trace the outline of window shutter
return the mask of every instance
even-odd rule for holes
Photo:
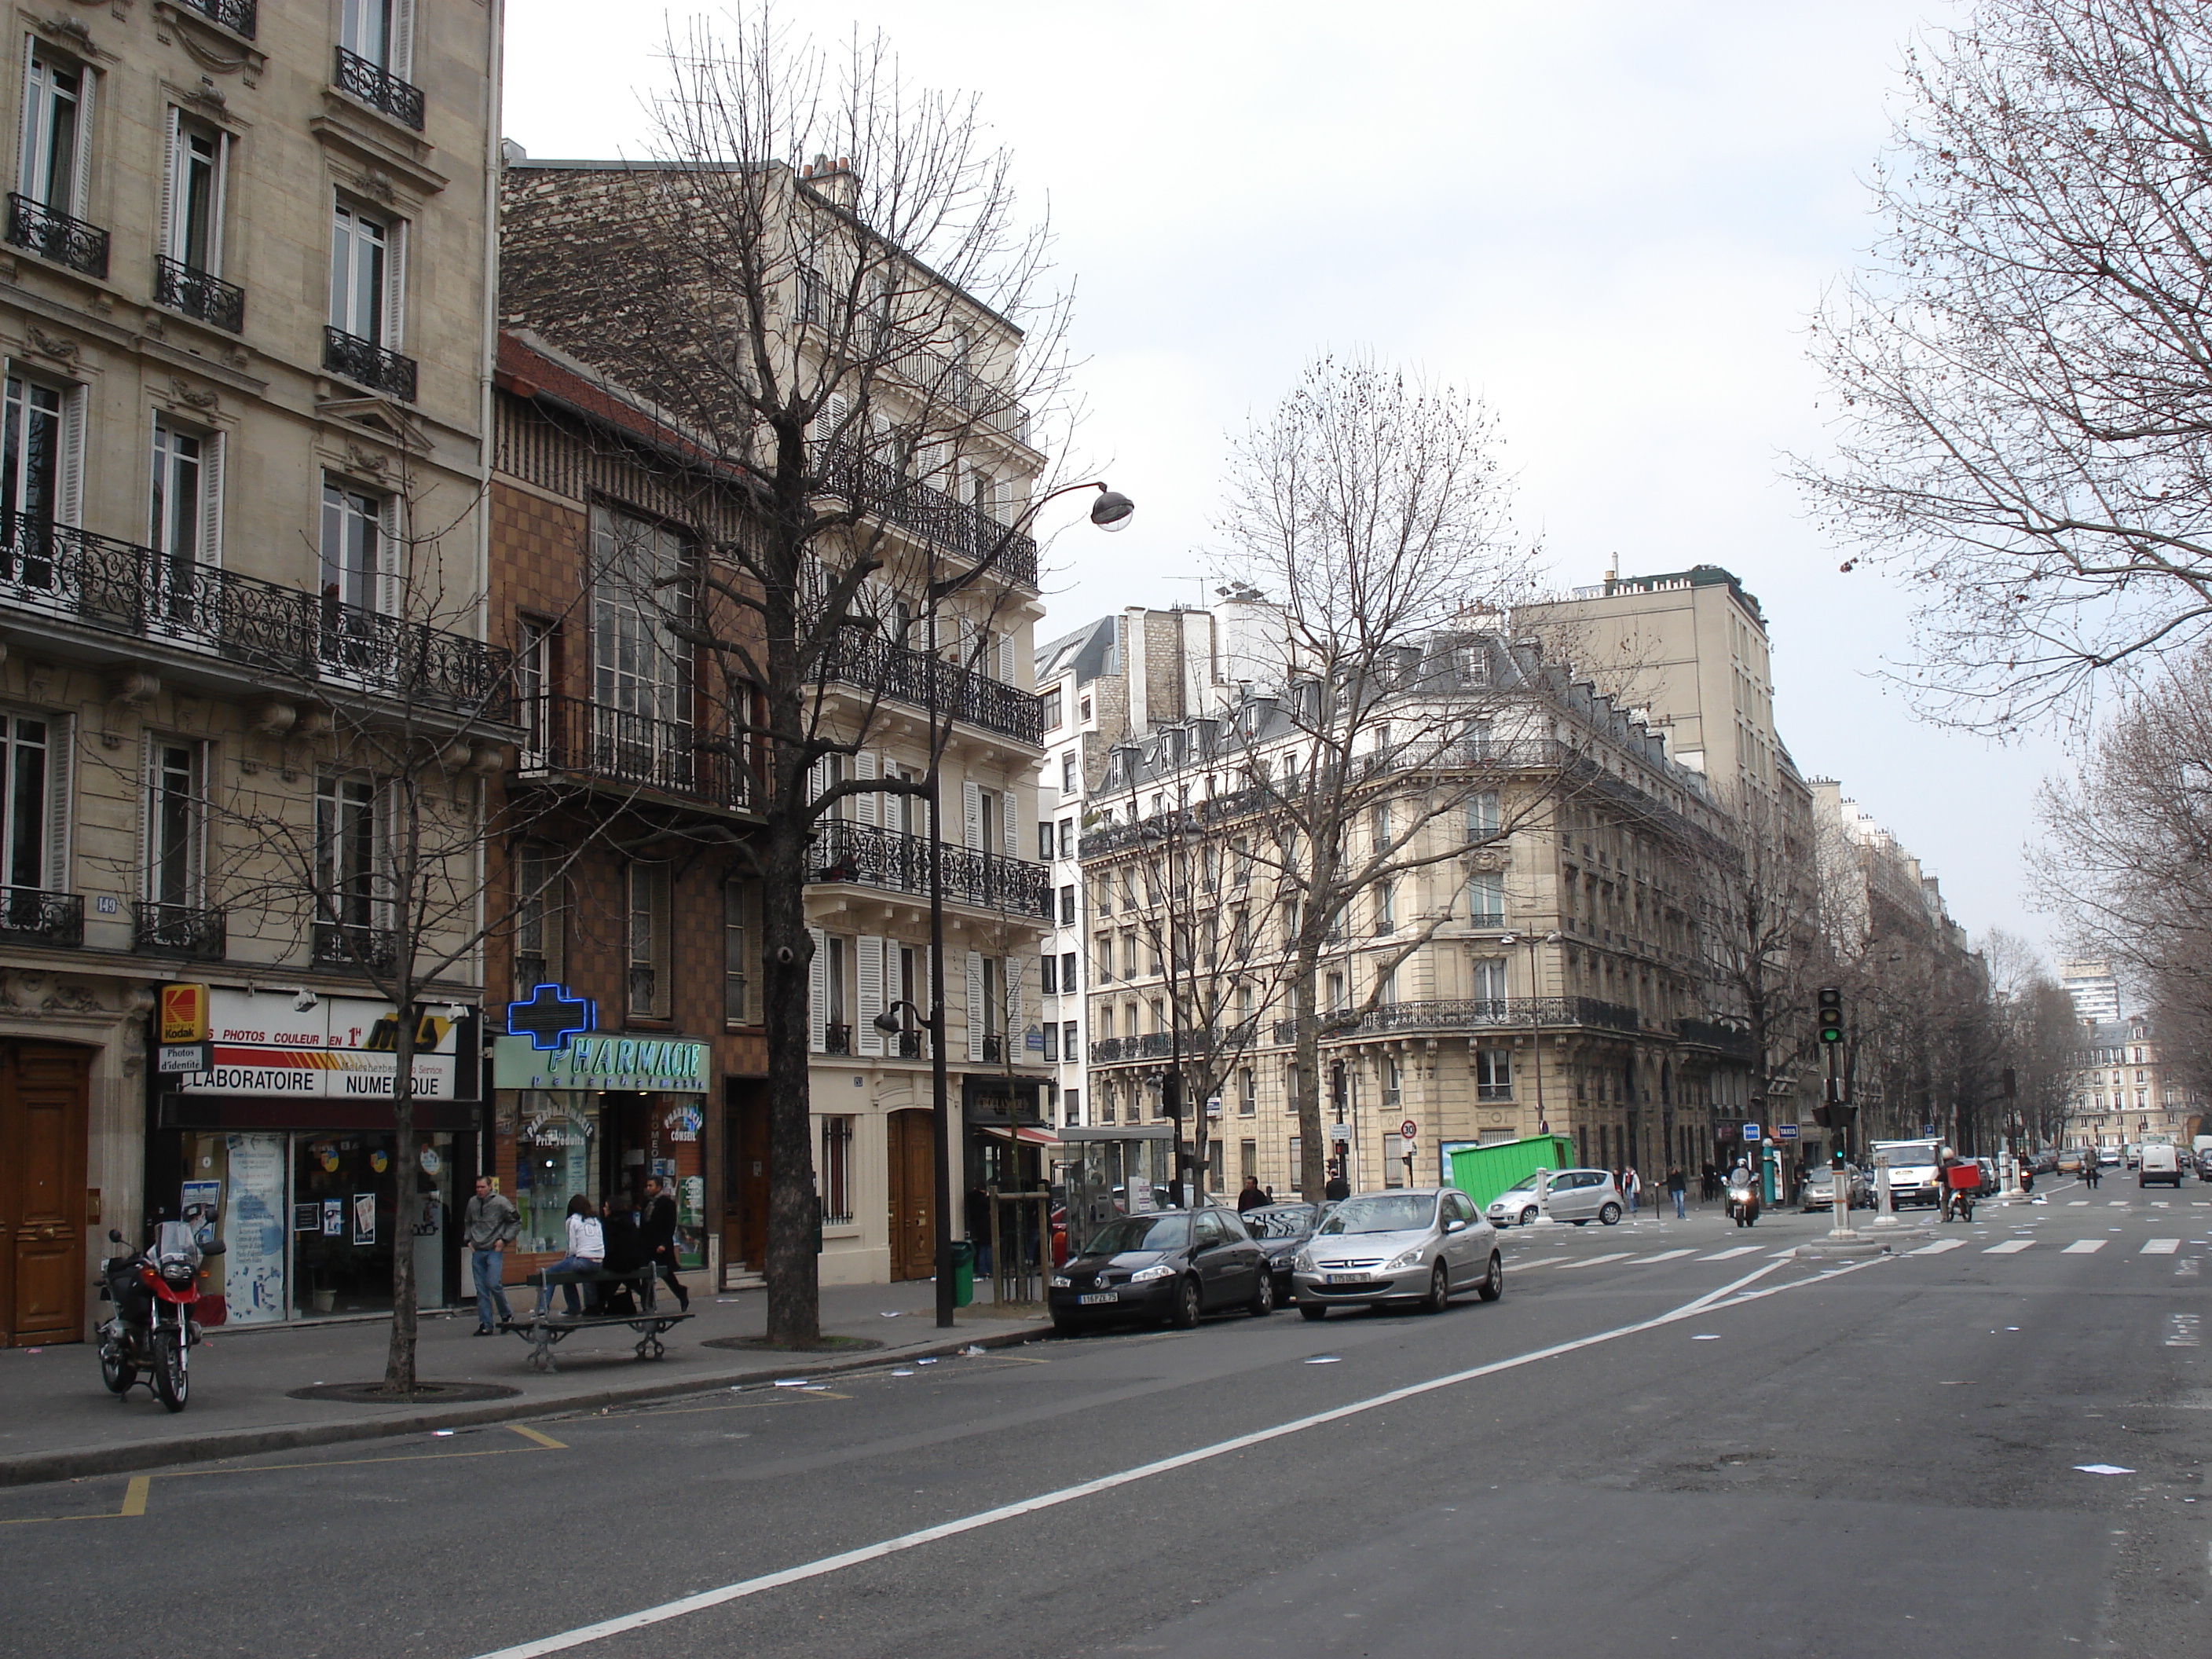
[[[1023,1035],[1022,957],[1008,957],[1002,961],[1003,983],[1006,988],[1006,1035],[1010,1059],[1017,1054]]]
[[[1001,526],[1011,526],[1014,518],[1013,509],[1015,491],[1015,485],[1010,480],[993,483],[990,492],[990,514]]]
[[[233,137],[228,131],[218,131],[216,137],[215,173],[208,240],[208,269],[210,274],[220,275],[222,270],[222,243],[228,174],[232,158]]]
[[[202,441],[199,562],[210,565],[221,565],[223,494],[222,482],[226,443],[225,434],[211,431]]]
[[[72,189],[72,203],[68,211],[81,218],[87,216],[90,179],[94,167],[93,131],[95,86],[99,78],[88,66],[81,70],[79,77],[80,90],[77,109],[76,159]]]
[[[35,37],[26,34],[22,38],[23,75],[19,100],[20,121],[18,191],[27,197],[37,198],[35,179],[38,153],[38,126],[33,87],[36,48]]]
[[[386,66],[394,76],[403,80],[411,80],[413,34],[415,21],[415,0],[393,0],[391,21],[390,62]]]
[[[181,238],[177,220],[177,205],[181,198],[180,179],[183,144],[179,109],[171,105],[167,111],[167,136],[158,226],[159,251],[173,258],[182,258]]]
[[[856,817],[860,823],[872,825],[878,823],[881,814],[879,809],[884,798],[872,793],[864,793],[855,797]],[[877,776],[877,760],[873,751],[860,749],[854,756],[854,771],[856,781],[872,780]]]
[[[964,845],[970,850],[981,851],[981,789],[975,782],[963,781]]]
[[[404,301],[408,225],[404,221],[395,219],[386,226],[385,284],[381,301],[383,337],[381,343],[389,349],[398,351],[404,344]]]
[[[811,425],[810,435],[814,441],[823,442],[834,440],[845,426],[850,414],[850,400],[843,392],[831,392],[825,398]]]
[[[88,388],[78,386],[65,392],[63,403],[63,428],[57,511],[57,521],[70,527],[81,525],[82,518],[85,424]]]
[[[402,538],[401,500],[396,494],[380,498],[379,508],[378,568],[375,591],[377,609],[385,615],[400,614],[399,550]]]
[[[995,677],[1004,684],[1012,687],[1016,683],[1016,637],[1011,633],[1000,635],[998,644],[998,662]]]
[[[979,951],[967,952],[967,1058],[971,1064],[982,1062],[984,1050],[984,1007],[982,957]]]
[[[808,768],[806,775],[806,799],[809,805],[819,799],[826,787],[826,757],[817,757]]]
[[[1000,793],[1001,809],[1000,815],[1003,830],[1004,855],[1008,860],[1018,860],[1021,856],[1015,793],[1010,789]]]
[[[858,1053],[867,1056],[884,1054],[884,1036],[872,1023],[884,1011],[885,941],[881,936],[862,935],[858,939],[858,1017],[856,1024]]]
[[[74,724],[65,717],[56,717],[50,724],[46,818],[46,868],[43,873],[45,890],[69,891],[72,884],[70,855],[70,830],[72,818],[71,788],[74,753]]]
[[[828,1001],[827,971],[827,935],[823,930],[810,927],[808,931],[813,947],[810,965],[808,1045],[810,1051],[817,1054],[826,1052],[826,1015]]]

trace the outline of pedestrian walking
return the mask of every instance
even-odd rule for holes
[[[1701,1202],[1712,1202],[1718,1195],[1718,1173],[1713,1163],[1707,1159],[1701,1166],[1700,1188]]]
[[[659,1177],[647,1176],[644,1187],[645,1197],[641,1231],[650,1258],[659,1278],[678,1297],[680,1310],[688,1311],[689,1291],[676,1276],[678,1262],[677,1243],[678,1215],[674,1197],[664,1189]]]
[[[990,1226],[991,1195],[984,1187],[979,1185],[969,1189],[966,1196],[965,1208],[974,1272],[977,1276],[988,1276],[992,1270],[991,1230]]]
[[[1267,1194],[1262,1191],[1255,1175],[1247,1175],[1237,1200],[1237,1208],[1240,1213],[1267,1205],[1270,1201]]]
[[[1632,1216],[1638,1212],[1641,1187],[1640,1179],[1633,1165],[1625,1169],[1621,1187],[1629,1212]]]
[[[514,1203],[495,1189],[489,1176],[477,1178],[474,1194],[465,1207],[463,1232],[471,1256],[479,1317],[476,1335],[495,1334],[494,1308],[501,1322],[513,1322],[514,1315],[503,1289],[503,1252],[519,1236],[520,1215]]]
[[[567,1253],[549,1269],[542,1280],[536,1315],[541,1319],[550,1313],[553,1294],[552,1273],[601,1268],[606,1251],[605,1230],[588,1197],[579,1193],[569,1200],[565,1219]],[[580,1317],[582,1310],[579,1286],[574,1283],[562,1285],[568,1316]]]
[[[2090,1149],[2084,1156],[2082,1162],[2082,1177],[2087,1187],[2094,1190],[2098,1187],[2100,1177],[2100,1170],[2095,1149]]]
[[[1351,1188],[1341,1164],[1332,1165],[1332,1171],[1324,1190],[1324,1198],[1330,1201],[1342,1201],[1351,1197]]]
[[[1686,1219],[1686,1173],[1677,1165],[1669,1169],[1667,1179],[1667,1189],[1672,1200],[1676,1219]]]

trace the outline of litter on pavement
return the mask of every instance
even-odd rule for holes
[[[1341,1363],[1340,1357],[1335,1356],[1318,1356],[1307,1358],[1304,1363],[1310,1364],[1323,1364]]]
[[[2102,1463],[2094,1463],[2074,1466],[2077,1471],[2102,1475],[2117,1475],[2136,1473],[2134,1469]]]

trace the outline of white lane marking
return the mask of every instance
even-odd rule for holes
[[[1749,1254],[1753,1253],[1757,1247],[1746,1245],[1730,1248],[1714,1254],[1698,1258],[1705,1261],[1723,1261]]]
[[[1664,1251],[1653,1255],[1638,1258],[1632,1265],[1648,1265],[1694,1255],[1693,1249],[1684,1248]]]
[[[1631,1252],[1616,1252],[1566,1262],[1560,1264],[1563,1268],[1569,1268],[1601,1264],[1626,1259]]]
[[[1966,1247],[1967,1241],[1955,1238],[1935,1242],[1906,1253],[1911,1255],[1935,1255]]]
[[[2153,1238],[2146,1241],[2139,1253],[2145,1255],[2176,1254],[2179,1249],[2181,1242],[2179,1238]]]
[[[481,1659],[538,1659],[838,1571],[1128,1485],[1456,1385],[1672,1324],[1707,1310],[1710,1304],[1776,1270],[1771,1263],[1682,1307],[1638,1322],[1428,1380],[1142,1465],[831,1556],[481,1656]],[[1739,1299],[1743,1304],[1861,1270],[1882,1260],[1877,1257],[1850,1263],[1818,1279],[1798,1280],[1747,1292]]]
[[[2024,1251],[2033,1247],[2034,1241],[2031,1239],[2014,1239],[1985,1249],[1983,1254],[2010,1254]]]
[[[2089,1200],[2071,1200],[2068,1201],[2068,1207],[2087,1206]]]
[[[2101,1249],[2108,1241],[2105,1239],[2081,1239],[2074,1242],[2063,1248],[2062,1254],[2093,1254]]]
[[[2170,1316],[2168,1334],[2163,1345],[2176,1347],[2194,1347],[2201,1346],[2201,1316],[2194,1313],[2176,1313]]]

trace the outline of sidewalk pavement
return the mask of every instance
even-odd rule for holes
[[[665,1334],[666,1358],[641,1363],[632,1356],[637,1334],[625,1328],[579,1330],[554,1348],[558,1371],[543,1376],[529,1368],[526,1340],[513,1334],[477,1339],[475,1308],[424,1311],[420,1326],[417,1376],[424,1382],[494,1383],[519,1390],[515,1398],[465,1404],[372,1406],[288,1398],[288,1390],[319,1384],[380,1381],[390,1330],[385,1321],[214,1328],[192,1357],[189,1406],[172,1415],[141,1385],[118,1399],[102,1388],[94,1345],[80,1343],[0,1350],[0,1486],[77,1478],[301,1447],[561,1414],[663,1396],[953,1353],[968,1346],[1009,1346],[1049,1333],[1040,1310],[961,1309],[957,1334],[935,1327],[933,1281],[823,1287],[820,1306],[824,1333],[883,1342],[881,1351],[793,1355],[704,1347],[708,1339],[763,1335],[767,1315],[765,1291],[692,1295],[692,1319]],[[535,1292],[509,1290],[517,1314],[525,1314]]]

